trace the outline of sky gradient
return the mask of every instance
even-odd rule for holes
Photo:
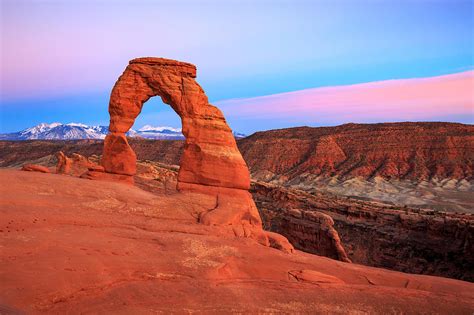
[[[242,121],[258,124],[266,123],[277,124],[282,127],[290,127],[296,124],[310,125],[316,120],[321,127],[350,122],[361,123],[394,122],[401,121],[455,121],[465,123],[474,123],[474,70],[455,74],[426,78],[392,80],[352,85],[316,88],[251,98],[235,99],[218,102],[216,105],[224,111],[229,122],[237,127],[244,128]]]
[[[227,104],[223,100],[252,98],[265,95],[329,86],[336,86],[386,80],[428,77],[463,72],[474,68],[473,1],[446,0],[442,1],[368,1],[142,1],[85,0],[81,1],[44,1],[2,0],[1,5],[1,68],[0,87],[1,109],[0,132],[16,131],[41,122],[77,122],[106,125],[108,121],[107,107],[110,90],[130,59],[142,56],[158,56],[191,62],[198,66],[198,80],[213,104]],[[296,104],[292,104],[291,120],[273,119],[260,108],[258,120],[223,109],[233,129],[248,133],[258,130],[303,125],[327,125],[360,120],[371,121],[369,107],[360,109],[357,116],[335,114],[325,116],[313,114],[309,120],[306,111],[298,112]],[[147,103],[134,128],[147,124],[179,126],[179,118],[155,97]],[[447,111],[441,112],[435,120],[466,121],[466,116]],[[433,120],[434,115],[417,115],[416,120]],[[384,116],[387,121],[394,117]]]

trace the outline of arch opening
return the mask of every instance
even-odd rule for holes
[[[146,139],[171,140],[183,140],[184,136],[181,132],[182,121],[180,117],[171,106],[163,102],[160,97],[150,97],[150,99],[143,104],[142,110],[135,121],[133,126],[130,128],[139,133],[139,136]]]

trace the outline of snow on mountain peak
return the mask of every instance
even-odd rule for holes
[[[156,126],[146,125],[141,128],[137,130],[140,132],[161,132],[166,130],[174,132],[181,132],[181,128],[177,128],[166,126]]]
[[[92,128],[96,126],[91,126],[93,127],[80,123],[76,123],[72,122],[64,125],[69,126],[77,127],[88,128]]]
[[[58,122],[54,122],[50,124],[44,123],[42,124],[48,126],[50,128],[54,128],[63,124],[60,123]]]
[[[22,131],[21,132],[21,133],[26,134],[36,134],[47,131],[60,125],[61,125],[61,123],[55,122],[50,124],[46,123],[41,123],[37,125],[26,129]]]

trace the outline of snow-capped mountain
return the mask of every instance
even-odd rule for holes
[[[90,126],[80,123],[72,123],[64,124],[56,122],[50,124],[46,123],[42,123],[36,126],[14,133],[0,134],[0,140],[33,140],[37,139],[46,140],[63,140],[86,139],[104,139],[108,132],[108,126]],[[165,126],[154,127],[154,126],[147,125],[137,130],[130,129],[126,136],[131,137],[139,137],[149,139],[180,140],[185,139],[180,128],[176,128]],[[234,132],[234,136],[238,138],[246,137],[243,134]]]
[[[55,122],[50,124],[42,123],[36,126],[14,133],[0,134],[0,139],[7,140],[28,140],[41,139],[60,140],[83,139],[103,139],[108,131],[108,127],[102,126],[88,126],[84,124],[76,123],[63,124]]]
[[[136,131],[137,135],[144,138],[151,139],[162,139],[175,140],[184,139],[181,128],[176,128],[165,126],[153,127],[155,126],[146,125]]]

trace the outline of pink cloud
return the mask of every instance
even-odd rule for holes
[[[316,88],[252,98],[226,100],[215,103],[224,110],[226,116],[236,116],[244,118],[269,119],[280,119],[285,118],[292,121],[299,120],[315,123],[330,120],[336,122],[358,122],[408,120],[427,120],[448,115],[470,115],[474,121],[474,70],[436,77],[394,80],[343,86]]]

